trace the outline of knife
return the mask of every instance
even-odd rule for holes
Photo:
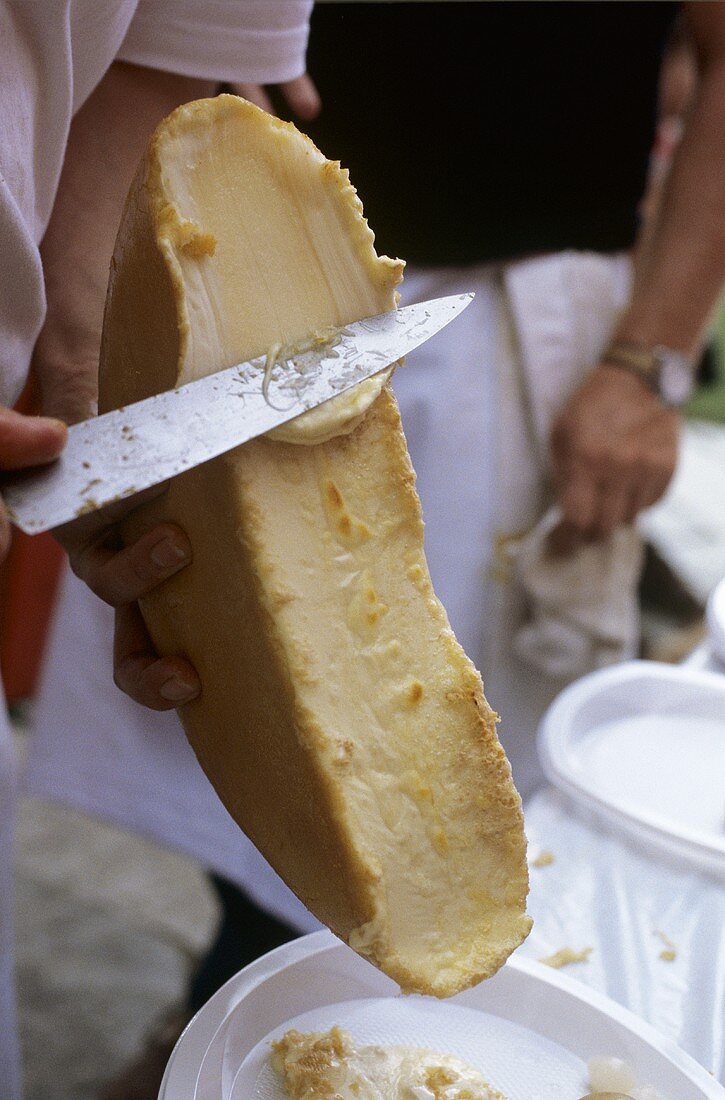
[[[327,335],[323,344],[311,340],[309,349],[277,359],[263,355],[188,384],[69,427],[66,449],[53,464],[2,476],[0,489],[11,521],[28,535],[43,532],[160,483],[255,438],[350,389],[354,385],[397,362],[443,328],[470,304],[474,294],[462,294],[427,301],[358,321]]]

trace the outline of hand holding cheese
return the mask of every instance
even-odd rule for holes
[[[123,501],[77,519],[66,527],[57,529],[55,535],[67,551],[71,568],[99,598],[116,609],[114,636],[114,680],[118,687],[141,705],[157,710],[172,709],[196,697],[200,688],[197,673],[187,659],[177,655],[158,656],[146,631],[137,601],[191,562],[193,554],[187,535],[175,524],[159,523],[146,530],[124,547],[117,524],[137,505],[138,500],[156,497],[161,490],[156,487],[130,501]]]
[[[304,903],[335,932],[409,990],[448,996],[492,974],[527,934],[525,842],[520,804],[477,673],[457,643],[431,586],[424,556],[420,507],[394,397],[379,376],[259,440],[175,478],[164,496],[140,509],[123,527],[130,539],[161,521],[179,525],[189,536],[194,562],[140,602],[159,654],[185,653],[201,675],[201,696],[180,711],[196,755],[229,811]],[[377,255],[359,202],[346,174],[296,130],[237,97],[223,96],[180,107],[156,130],[129,194],[112,263],[101,353],[100,398],[104,411],[285,345],[394,307],[403,264]]]

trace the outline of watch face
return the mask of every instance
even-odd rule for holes
[[[693,390],[693,373],[686,363],[667,358],[661,365],[659,379],[659,385],[661,396],[668,405],[681,406],[687,402]]]

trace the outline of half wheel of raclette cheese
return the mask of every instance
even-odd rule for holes
[[[143,601],[143,613],[159,653],[186,653],[201,674],[202,694],[179,711],[189,740],[226,808],[289,886],[319,919],[407,990],[448,996],[492,974],[527,935],[527,871],[521,806],[477,672],[464,654],[431,587],[424,554],[421,510],[394,396],[377,378],[289,425],[283,439],[262,438],[174,479],[166,495],[138,510],[128,522],[129,535],[163,518],[181,524],[193,543],[194,563]],[[403,263],[379,256],[348,175],[294,128],[232,95],[183,105],[162,123],[152,138],[127,200],[112,263],[102,342],[100,393],[102,410],[120,406],[336,326],[395,308]]]

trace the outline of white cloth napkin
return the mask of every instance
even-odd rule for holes
[[[593,670],[634,657],[637,651],[639,632],[639,616],[637,604],[633,597],[642,563],[641,539],[634,528],[619,528],[606,542],[584,545],[566,557],[554,556],[548,548],[549,536],[562,517],[558,508],[551,508],[530,532],[513,548],[514,568],[528,605],[527,620],[515,633],[513,644],[515,653],[529,665],[551,677],[573,679]]]

